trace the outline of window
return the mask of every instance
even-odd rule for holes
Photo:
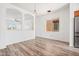
[[[54,19],[56,20],[47,20],[46,29],[46,31],[50,32],[54,32],[59,31],[59,19]]]

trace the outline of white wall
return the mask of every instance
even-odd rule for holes
[[[0,29],[0,33],[1,31],[0,36],[1,36],[0,43],[0,48],[5,48],[6,46],[7,45],[12,44],[17,42],[26,41],[24,40],[34,39],[35,38],[34,34],[34,30],[30,30],[26,31],[28,30],[20,31],[11,31],[7,30],[6,19],[7,21],[6,12],[6,8],[15,8],[19,10],[23,13],[29,13],[30,15],[30,13],[26,11],[14,6],[10,4],[4,3],[5,4],[0,4],[0,25],[1,23]]]
[[[70,46],[72,46],[73,48],[74,44],[73,46],[74,42],[74,11],[79,10],[79,4],[77,3],[74,3],[70,4]]]
[[[62,41],[69,42],[69,32],[70,28],[69,27],[70,23],[70,19],[69,16],[70,18],[69,13],[69,5],[68,5],[66,6],[65,6],[62,8],[53,13],[43,16],[36,16],[36,21],[35,19],[36,23],[36,28],[35,31],[36,29],[35,35],[36,33],[36,36],[48,38]],[[45,28],[46,20],[55,19],[55,18],[59,18],[59,32],[45,32]]]
[[[54,13],[43,16],[42,15],[40,16],[36,16],[35,20],[36,19],[35,21],[36,27],[35,26],[36,34],[35,32],[36,36],[48,38],[53,39],[64,41],[69,42],[69,38],[70,40],[70,46],[73,46],[73,22],[74,24],[73,20],[74,16],[74,12],[75,10],[79,10],[79,4],[75,3],[77,4],[70,4],[70,12],[69,11],[69,7],[66,7],[65,9],[65,7],[59,10],[58,10]],[[6,18],[6,15],[5,10],[8,6],[14,8],[12,7],[16,8],[25,13],[25,11],[19,8],[12,6],[9,4],[0,4],[0,48],[2,48],[6,47],[6,45],[18,42],[23,41],[30,39],[31,39],[35,38],[34,33],[34,31],[8,31],[6,27],[6,20],[5,22]],[[60,23],[59,27],[60,26],[59,30],[60,28],[59,32],[45,32],[45,28],[46,20],[50,20],[52,18],[53,19],[57,17],[59,17]],[[68,14],[70,13],[70,15]],[[70,35],[70,39],[69,37]],[[69,18],[70,17],[70,20]]]

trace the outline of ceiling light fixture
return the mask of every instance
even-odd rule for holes
[[[46,11],[49,12],[51,12],[51,10]]]
[[[34,5],[34,14],[37,14],[36,6],[36,2]]]

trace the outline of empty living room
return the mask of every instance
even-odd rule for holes
[[[79,4],[77,3],[0,3],[0,56],[79,56],[79,18],[78,20],[79,16]]]

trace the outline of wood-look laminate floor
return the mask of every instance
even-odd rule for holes
[[[3,49],[0,50],[0,56],[79,56],[79,49],[77,48],[73,48],[68,46],[68,43],[63,42],[49,39],[41,38],[37,37],[36,39],[26,41],[14,44],[7,46],[7,48]]]

